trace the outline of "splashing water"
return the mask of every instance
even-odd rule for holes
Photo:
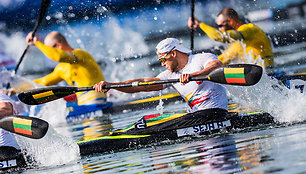
[[[225,35],[223,36],[229,40],[230,40],[231,44],[224,44],[225,49],[220,50],[221,52],[225,57],[226,58],[230,59],[233,57],[237,57],[230,61],[231,64],[236,63],[247,63],[251,64],[262,65],[264,64],[264,60],[252,50],[247,51],[246,46],[246,44],[241,40],[235,40],[230,37],[229,33],[225,34],[219,31],[219,33]],[[236,51],[235,53],[232,51],[229,53],[226,51],[233,49],[230,47],[234,47]],[[257,59],[254,59],[254,57],[257,57]],[[229,54],[231,55],[229,56],[228,54]],[[227,57],[228,55],[229,57]]]
[[[163,92],[159,91],[159,103],[157,107],[156,105],[156,110],[159,111],[160,114],[163,114],[164,108],[163,106],[164,102],[162,100],[162,93]]]
[[[54,125],[63,124],[61,123],[66,123],[66,121],[65,119],[68,112],[66,108],[66,101],[62,99],[59,99],[54,101],[40,105],[32,106],[30,107],[29,114],[30,115],[45,119],[46,120]]]
[[[41,105],[33,106],[26,105],[20,102],[17,98],[17,96],[11,96],[12,99],[15,100],[15,108],[19,115],[20,114],[26,114],[37,117],[46,119],[49,122],[53,124],[66,123],[65,117],[67,114],[66,106],[66,102],[62,99],[61,99]],[[4,88],[9,81],[14,90],[18,93],[27,90],[33,89],[41,87],[45,87],[44,86],[34,83],[30,80],[24,78],[17,75],[11,78],[11,74],[8,70],[4,70],[0,72],[0,79]]]
[[[104,20],[102,24],[92,22],[81,25],[76,24],[74,25],[64,25],[53,29],[58,30],[64,34],[68,39],[72,47],[77,48],[81,48],[91,53],[94,58],[98,61],[109,59],[122,56],[127,57],[131,57],[137,54],[147,54],[149,51],[149,49],[143,38],[143,35],[133,30],[122,25],[116,17],[112,17]]]
[[[293,89],[287,89],[284,85],[279,83],[276,79],[272,79],[265,74],[263,74],[262,79],[256,85],[247,87],[231,86],[226,86],[229,93],[234,102],[239,104],[244,107],[254,107],[269,113],[276,118],[279,122],[290,122],[288,123],[296,122],[300,122],[306,119],[305,109],[306,105],[306,94],[299,91],[301,90]]]
[[[282,84],[276,79],[272,79],[264,73],[261,79],[258,84],[249,87],[227,86],[225,87],[228,89],[230,97],[233,99],[234,103],[238,103],[242,108],[254,108],[266,111],[275,117],[278,121],[283,122],[290,122],[288,123],[304,121],[306,119],[306,115],[304,111],[306,106],[306,94],[300,92],[300,90],[293,89],[289,89]],[[241,60],[237,60],[231,63],[247,63],[254,64],[263,65],[264,61],[259,57],[255,60],[253,57],[253,51],[246,52],[246,45],[241,41],[234,41],[240,45],[243,50],[243,54]],[[225,47],[228,48],[227,44]]]
[[[80,158],[78,145],[71,139],[63,135],[69,135],[69,131],[67,126],[63,127],[67,129],[66,132],[60,128],[61,135],[57,134],[57,132],[49,125],[49,129],[45,137],[41,138],[43,139],[35,140],[31,139],[20,136],[16,136],[18,143],[22,150],[24,154],[29,154],[32,159],[33,163],[28,165],[47,166],[65,164],[69,162],[79,160]],[[44,119],[53,124],[66,123],[65,117],[66,113],[65,100],[59,100],[42,105],[34,106],[27,106],[18,101],[15,95],[10,97],[15,100],[14,107],[17,111],[19,115],[27,112],[32,116],[36,116]],[[4,70],[0,72],[0,79],[2,83],[2,86],[8,83],[9,81],[16,91],[27,89],[33,89],[41,86],[34,83],[30,80],[22,78],[17,75],[10,79],[11,75],[9,71]]]
[[[17,32],[10,35],[4,34],[5,33],[0,33],[0,42],[2,42],[4,48],[3,48],[2,52],[6,53],[8,55],[12,58],[14,58],[16,62],[18,62],[21,55],[23,51],[26,47],[26,44],[24,36],[22,32]]]
[[[70,138],[59,134],[50,126],[49,127],[48,132],[43,138],[38,140],[34,139],[25,138],[21,136],[16,136],[18,143],[22,149],[23,153],[29,154],[32,159],[34,164],[30,164],[28,165],[49,166],[65,164],[70,162],[80,160],[79,148],[77,144]]]

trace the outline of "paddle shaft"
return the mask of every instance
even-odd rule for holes
[[[40,25],[42,21],[44,16],[45,16],[46,11],[51,1],[52,0],[42,0],[39,16],[37,20],[37,22],[34,28],[32,35],[34,38],[36,31],[37,33],[38,28]],[[19,60],[13,72],[12,71],[12,76],[14,76],[17,72],[18,68],[19,70],[20,65],[23,60],[25,55],[27,52],[29,48],[29,46],[28,44],[24,51]],[[8,82],[6,88],[7,89],[11,88],[10,87],[10,82]]]
[[[194,30],[195,29],[191,28],[190,38],[190,42],[191,46],[190,44],[190,48],[193,52],[194,46]],[[192,25],[193,27],[194,21],[194,0],[191,0],[190,4],[191,6],[191,13]]]
[[[107,85],[103,86],[103,89],[110,89],[123,88],[130,87],[145,86],[154,85],[170,83],[175,83],[180,82],[180,79],[170,79],[166,80],[153,81],[145,82],[134,82],[121,84],[117,84]],[[208,77],[206,76],[200,76],[196,77],[192,77],[191,76],[190,81],[199,81],[208,80]],[[92,87],[78,87],[77,89],[76,87],[76,92],[78,92],[94,90],[94,88]]]
[[[294,74],[286,74],[280,77],[279,80],[290,80],[297,79],[306,80],[306,73],[298,73]]]
[[[52,0],[42,0],[41,5],[41,6],[38,19],[37,18],[37,22],[32,33],[32,37],[34,37],[43,19],[43,17],[44,17],[48,7],[51,1]],[[14,70],[14,74],[16,73],[19,68],[20,65],[26,53],[29,48],[29,45],[27,45],[27,46],[19,60],[18,64],[17,65]]]
[[[170,83],[175,83],[180,82],[180,79],[168,79],[166,80],[153,81],[145,82],[134,82],[122,84],[106,85],[102,88],[105,89],[110,89],[119,88],[130,87],[145,86],[154,85]],[[191,76],[190,81],[195,81],[199,80],[200,81],[204,80],[208,80],[207,76],[200,76],[196,77],[192,77]]]
[[[260,80],[262,73],[262,69],[260,66],[248,64],[234,64],[224,67],[220,67],[216,69],[211,72],[206,76],[202,76],[190,77],[189,81],[201,81],[206,80],[217,83],[231,85],[246,86],[250,86],[256,84]],[[35,89],[28,91],[23,92],[18,95],[19,100],[27,104],[32,105],[36,105],[45,103],[61,98],[68,96],[77,92],[88,91],[95,89],[92,87],[47,87],[45,88],[41,88]],[[143,82],[139,82],[137,81],[129,83],[124,83],[105,85],[101,88],[106,89],[112,89],[129,87],[133,87],[154,85],[158,85],[168,83],[175,83],[180,82],[180,79],[168,79],[166,80],[162,80]]]

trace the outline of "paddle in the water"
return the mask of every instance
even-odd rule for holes
[[[43,137],[44,137],[48,130],[49,126],[48,122],[38,118],[28,116],[12,115],[11,116],[7,116],[1,119],[0,120],[0,128],[1,128],[10,132],[14,133],[30,138],[35,139],[39,139]]]
[[[203,77],[199,76],[195,77],[191,77],[190,81],[200,81],[205,80],[212,81],[218,83],[232,85],[246,86],[250,86],[256,84],[260,79],[262,75],[262,67],[256,65],[248,64],[234,64],[218,68],[213,71],[208,75]],[[35,89],[23,92],[18,95],[18,98],[24,103],[30,105],[37,105],[45,103],[61,98],[68,96],[77,92],[87,91],[94,90],[93,87],[47,87],[45,88]],[[128,87],[143,86],[170,83],[174,83],[179,82],[179,79],[169,79],[167,80],[153,81],[145,82],[129,83],[114,85],[108,85],[104,86],[104,89],[111,89]]]

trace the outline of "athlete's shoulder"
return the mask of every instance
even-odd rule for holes
[[[90,55],[90,53],[84,50],[80,49],[74,49],[72,52],[76,54],[86,54]]]
[[[198,60],[207,59],[217,59],[217,56],[215,54],[202,52],[203,53],[199,53],[192,56],[191,58],[196,61]]]
[[[243,30],[251,29],[252,30],[262,30],[260,27],[252,23],[249,23],[241,25],[238,29],[238,31]]]
[[[79,60],[84,59],[84,61],[87,60],[92,59],[95,60],[92,55],[88,52],[84,50],[80,49],[75,49],[72,51]],[[89,60],[91,61],[93,60]]]
[[[246,23],[248,24],[244,24],[240,26],[237,30],[238,31],[250,30],[251,29],[255,26],[254,25],[253,23]]]

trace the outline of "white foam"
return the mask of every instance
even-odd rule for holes
[[[163,114],[164,108],[163,104],[165,103],[163,102],[161,96],[162,98],[162,93],[163,92],[159,91],[159,103],[156,107],[156,110],[161,114]]]
[[[269,113],[273,116],[279,121],[284,122],[291,122],[296,121],[298,122],[306,120],[305,107],[306,109],[306,93],[301,93],[299,89],[287,89],[284,85],[279,83],[276,79],[272,79],[265,74],[263,74],[262,78],[257,85],[246,87],[225,85],[230,95],[234,102],[240,104],[244,107],[254,107],[260,110],[263,110]]]
[[[39,139],[40,140],[27,138],[20,136],[16,136],[18,143],[22,149],[23,152],[29,154],[31,158],[35,159],[35,164],[42,166],[51,166],[65,164],[70,162],[79,160],[80,158],[79,147],[71,138],[58,134],[50,125],[47,133],[43,138]]]

